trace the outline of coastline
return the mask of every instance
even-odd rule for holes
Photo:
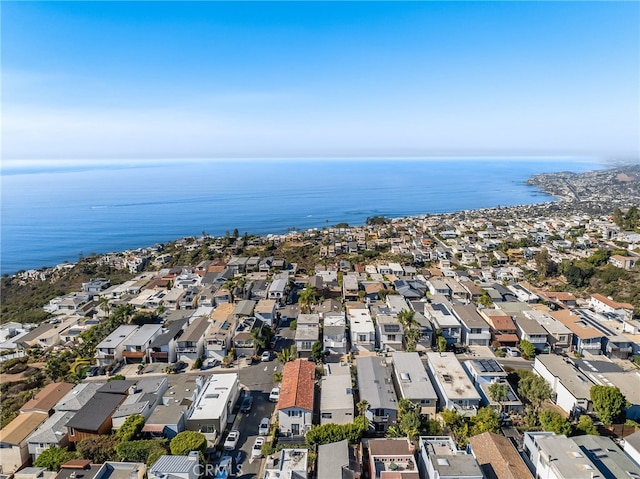
[[[515,212],[519,210],[527,214],[533,214],[536,210],[552,212],[583,210],[591,212],[603,212],[603,199],[586,199],[575,204],[568,200],[567,196],[558,191],[549,190],[545,192],[541,185],[532,184],[531,179],[538,176],[551,177],[566,173],[548,173],[541,175],[534,175],[522,184],[536,192],[529,191],[529,198],[543,196],[547,199],[552,198],[548,201],[542,201],[512,205],[504,205],[496,204],[492,206],[475,208],[459,208],[448,211],[436,211],[404,214],[400,212],[389,214],[376,208],[360,211],[354,210],[352,215],[359,214],[363,217],[359,222],[348,221],[349,226],[360,226],[364,224],[364,218],[371,216],[384,216],[388,219],[440,215],[455,215],[462,211],[504,211],[508,208]],[[261,236],[272,234],[283,234],[287,231],[296,230],[318,229],[342,222],[338,220],[321,220],[325,216],[309,214],[306,218],[292,219],[290,224],[301,221],[304,226],[284,226],[284,222],[279,228],[273,226],[273,222],[265,221],[263,225],[266,231],[254,231],[238,226],[241,234],[247,231],[250,235]],[[144,243],[132,241],[123,244],[123,248],[99,249],[96,254],[103,254],[109,251],[116,251],[133,250],[148,247],[156,243],[170,242],[185,237],[191,237],[210,228],[203,224],[196,232],[188,232],[181,234],[167,234]],[[105,204],[100,208],[92,208],[94,213],[99,214],[109,213],[110,208]],[[613,171],[614,169],[601,170],[589,170],[585,173],[573,174],[576,178],[584,174],[594,174],[605,171]],[[84,250],[87,254],[94,254],[93,250],[77,248],[74,258]],[[234,225],[230,222],[226,224],[230,231],[234,229]],[[51,262],[46,266],[41,264],[38,269],[50,267]],[[13,274],[22,269],[16,269],[5,274]],[[234,218],[242,218],[240,211]],[[122,236],[123,243],[127,238],[126,234]],[[223,236],[220,234],[214,234],[214,236]]]

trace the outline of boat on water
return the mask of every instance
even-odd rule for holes
[[[230,456],[223,456],[220,460],[220,462],[216,465],[214,475],[214,479],[226,479],[231,477],[233,473],[233,458]]]

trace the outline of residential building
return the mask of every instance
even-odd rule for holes
[[[586,456],[577,443],[563,435],[556,435],[551,432],[524,432],[524,453],[535,473],[535,478],[566,479],[593,479],[598,472],[597,466]]]
[[[516,346],[519,340],[517,333],[516,325],[511,316],[499,309],[486,309],[486,308],[479,311],[480,316],[491,326],[492,342],[496,342],[501,346]]]
[[[524,409],[523,404],[507,380],[507,374],[499,363],[493,359],[479,359],[475,360],[468,360],[463,363],[463,367],[467,370],[477,391],[482,398],[481,405],[486,406],[490,406],[505,413],[521,413]],[[493,383],[500,383],[507,386],[507,393],[506,398],[499,402],[492,399],[489,389]]]
[[[280,433],[287,436],[304,436],[311,428],[314,410],[315,390],[315,363],[306,360],[298,359],[285,364],[283,371],[283,376],[277,408]]]
[[[74,384],[68,383],[52,383],[39,390],[33,398],[25,403],[20,409],[20,413],[38,412],[50,415],[54,412],[55,405],[74,388]]]
[[[488,323],[481,318],[474,304],[467,304],[465,305],[454,305],[452,311],[459,321],[462,326],[461,333],[461,343],[468,346],[490,346],[491,336],[490,329]]]
[[[249,317],[238,323],[233,340],[236,355],[240,356],[242,355],[251,356],[255,354],[254,343],[254,339],[251,333],[253,329],[257,328],[261,331],[264,325],[261,321],[256,318]]]
[[[346,354],[348,351],[348,347],[346,333],[346,321],[344,313],[340,312],[329,312],[324,315],[323,326],[323,349],[331,354],[340,355]]]
[[[165,437],[171,439],[180,432],[186,430],[186,422],[194,408],[197,398],[203,386],[204,382],[203,378],[199,376],[183,374],[168,376],[168,388],[162,396],[160,403],[154,408],[151,414],[145,423],[142,432],[150,435],[155,438]]]
[[[591,410],[590,390],[594,383],[581,371],[576,367],[574,363],[561,356],[553,355],[538,355],[534,361],[534,372],[545,379],[549,385],[554,399],[554,402],[566,412],[570,414],[580,414]]]
[[[434,328],[441,331],[441,335],[447,340],[447,344],[455,344],[461,342],[462,334],[462,326],[459,320],[452,312],[453,307],[447,299],[440,295],[431,298],[431,302],[424,305],[424,314],[432,323]]]
[[[602,345],[605,334],[594,327],[576,310],[558,310],[548,314],[567,327],[572,333],[573,342],[572,346],[574,350],[580,354],[590,353],[588,354],[598,355],[602,353]]]
[[[242,320],[243,318],[252,317],[254,314],[254,310],[257,302],[252,300],[242,300],[237,303],[235,308],[233,314],[234,319],[238,320]]]
[[[192,451],[186,456],[164,455],[159,457],[156,462],[152,465],[148,471],[148,479],[165,479],[169,477],[177,479],[199,479],[202,470],[199,466],[199,456],[197,451]]]
[[[351,273],[343,275],[342,294],[346,301],[354,301],[358,300],[359,287],[358,280],[359,277],[357,273]]]
[[[42,467],[26,467],[13,474],[13,479],[54,479],[58,473],[52,471],[48,471]]]
[[[372,479],[382,479],[394,477],[398,477],[404,479],[420,479],[420,475],[415,456],[415,448],[407,438],[396,438],[392,439],[369,439],[363,440],[363,443],[368,450],[368,477]]]
[[[288,279],[283,277],[274,280],[269,287],[267,295],[269,299],[275,300],[281,303],[287,298]]]
[[[96,346],[95,358],[97,366],[109,366],[123,360],[124,347],[127,340],[132,335],[138,330],[138,326],[126,325],[120,326]]]
[[[505,479],[534,479],[526,464],[514,446],[508,438],[491,432],[486,432],[481,434],[473,436],[469,438],[469,448],[472,455],[474,456],[486,478]]]
[[[154,409],[161,400],[162,396],[167,389],[168,385],[167,377],[157,376],[151,376],[139,380],[129,388],[127,397],[116,409],[112,416],[112,430],[118,430],[129,416],[136,414],[148,419]]]
[[[538,352],[544,351],[548,345],[548,334],[545,328],[536,321],[527,317],[523,315],[518,316],[516,323],[520,340],[525,340],[530,342]]]
[[[317,479],[360,479],[361,475],[361,469],[360,464],[355,455],[354,448],[350,447],[346,439],[341,441],[318,446],[317,467]]]
[[[239,380],[237,372],[229,374],[212,374],[204,384],[197,397],[191,413],[187,418],[186,429],[201,432],[208,438],[209,447],[213,447],[219,441],[220,435],[227,426],[234,406],[239,396]]]
[[[276,315],[277,303],[275,300],[269,299],[262,299],[256,303],[254,310],[254,314],[257,318],[270,327],[274,325],[276,321],[277,317]]]
[[[547,332],[547,341],[551,351],[558,353],[565,352],[569,350],[573,342],[573,333],[564,324],[542,311],[536,310],[529,311],[524,311],[523,314],[529,318],[538,322]]]
[[[61,468],[56,477],[56,479],[74,479],[78,478],[85,479],[98,479],[97,475],[103,465],[99,464],[91,464],[91,461],[86,459],[75,459],[69,461],[61,466]]]
[[[297,325],[294,339],[297,352],[299,357],[306,358],[310,358],[312,353],[313,344],[320,340],[320,320],[319,315],[314,313],[315,314],[298,314]]]
[[[75,415],[70,420],[66,425],[70,442],[78,442],[84,439],[110,433],[112,429],[112,416],[118,407],[125,399],[129,389],[136,381],[121,380],[104,384]]]
[[[640,464],[640,431],[636,431],[636,432],[632,434],[625,437],[621,442],[622,447],[624,451],[636,464]]]
[[[632,304],[617,302],[600,294],[592,294],[590,300],[589,305],[594,311],[602,313],[612,313],[624,320],[631,320],[633,316],[633,312],[634,308]]]
[[[352,351],[356,352],[361,351],[373,351],[375,348],[375,327],[369,311],[364,304],[360,303],[360,307],[347,307],[347,313],[350,329]]]
[[[145,363],[149,362],[148,351],[150,346],[154,339],[162,333],[162,326],[158,324],[146,324],[141,326],[125,340],[122,355],[126,363]]]
[[[358,358],[356,362],[357,370],[357,380],[360,396],[368,401],[369,409],[365,412],[370,428],[379,433],[385,433],[389,427],[394,425],[397,420],[398,400],[394,390],[390,365],[382,358],[374,356],[364,356]]]
[[[29,461],[28,438],[48,417],[48,413],[32,412],[30,413],[21,413],[6,426],[0,430],[0,448],[2,452],[0,455],[0,473],[4,475],[11,475],[23,467]]]
[[[325,373],[322,377],[320,391],[320,425],[331,423],[338,424],[349,424],[353,422],[354,418],[354,401],[350,368],[347,364],[339,363],[328,363],[324,365]]]
[[[263,479],[307,479],[308,475],[308,449],[301,449],[294,448],[290,449],[282,449],[266,459]]]
[[[234,308],[232,304],[222,304],[215,309],[211,315],[211,325],[205,335],[205,357],[215,359],[221,361],[228,354],[232,346],[234,337],[236,332],[237,321],[233,317],[233,310]]]
[[[416,352],[394,352],[392,355],[392,367],[394,384],[399,398],[409,400],[420,406],[420,414],[426,416],[430,419],[434,419],[436,415],[437,401],[437,395],[418,353]]]
[[[195,361],[196,358],[202,358],[204,354],[204,337],[209,325],[209,318],[207,313],[200,315],[195,315],[190,318],[190,322],[183,334],[178,337],[176,344],[176,354],[178,360],[187,361]]]
[[[82,383],[75,385],[71,391],[70,391],[55,404],[54,409],[56,412],[63,411],[70,411],[74,412],[80,410],[95,394],[99,389],[106,384],[103,382],[82,382]]]
[[[76,413],[72,411],[56,411],[27,438],[28,451],[33,461],[45,450],[52,446],[61,447],[66,447],[68,443],[66,424],[73,416]]]
[[[404,333],[402,325],[398,321],[396,316],[384,314],[380,314],[376,316],[376,332],[378,348],[384,351],[403,351],[403,341]]]
[[[108,461],[100,466],[100,468],[96,474],[95,479],[142,479],[146,478],[147,467],[144,463],[132,462],[124,462]]]
[[[457,359],[454,353],[427,352],[427,367],[441,405],[444,409],[454,410],[463,415],[475,415],[480,404],[481,399],[473,384],[465,372],[462,366]]]
[[[451,298],[451,290],[449,286],[445,280],[441,278],[432,277],[427,281],[427,285],[429,289],[430,295],[441,295],[449,299]]]
[[[148,353],[149,363],[162,362],[173,363],[177,361],[176,347],[178,338],[183,334],[184,330],[188,323],[188,318],[183,318],[172,321],[168,324],[162,330],[150,343],[148,349]]]
[[[602,476],[608,479],[626,478],[627,477],[636,478],[640,477],[640,465],[635,463],[626,455],[610,437],[590,435],[585,435],[581,436],[576,436],[571,438],[579,447],[586,457],[592,461],[598,469]]]
[[[452,438],[448,436],[421,436],[419,440],[418,465],[422,479],[485,479],[480,466],[474,456],[458,449]]]

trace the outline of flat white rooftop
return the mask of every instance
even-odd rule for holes
[[[193,411],[189,419],[197,420],[198,419],[207,419],[220,418],[232,393],[238,388],[238,376],[235,372],[230,374],[213,374],[205,384],[200,394],[196,399]]]
[[[443,394],[450,400],[454,401],[458,399],[475,400],[480,401],[480,397],[454,353],[427,352],[426,354],[429,367],[440,387]]]

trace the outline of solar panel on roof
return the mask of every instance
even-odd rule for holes
[[[400,330],[400,326],[396,324],[389,324],[385,325],[385,331],[388,332],[399,332]]]

